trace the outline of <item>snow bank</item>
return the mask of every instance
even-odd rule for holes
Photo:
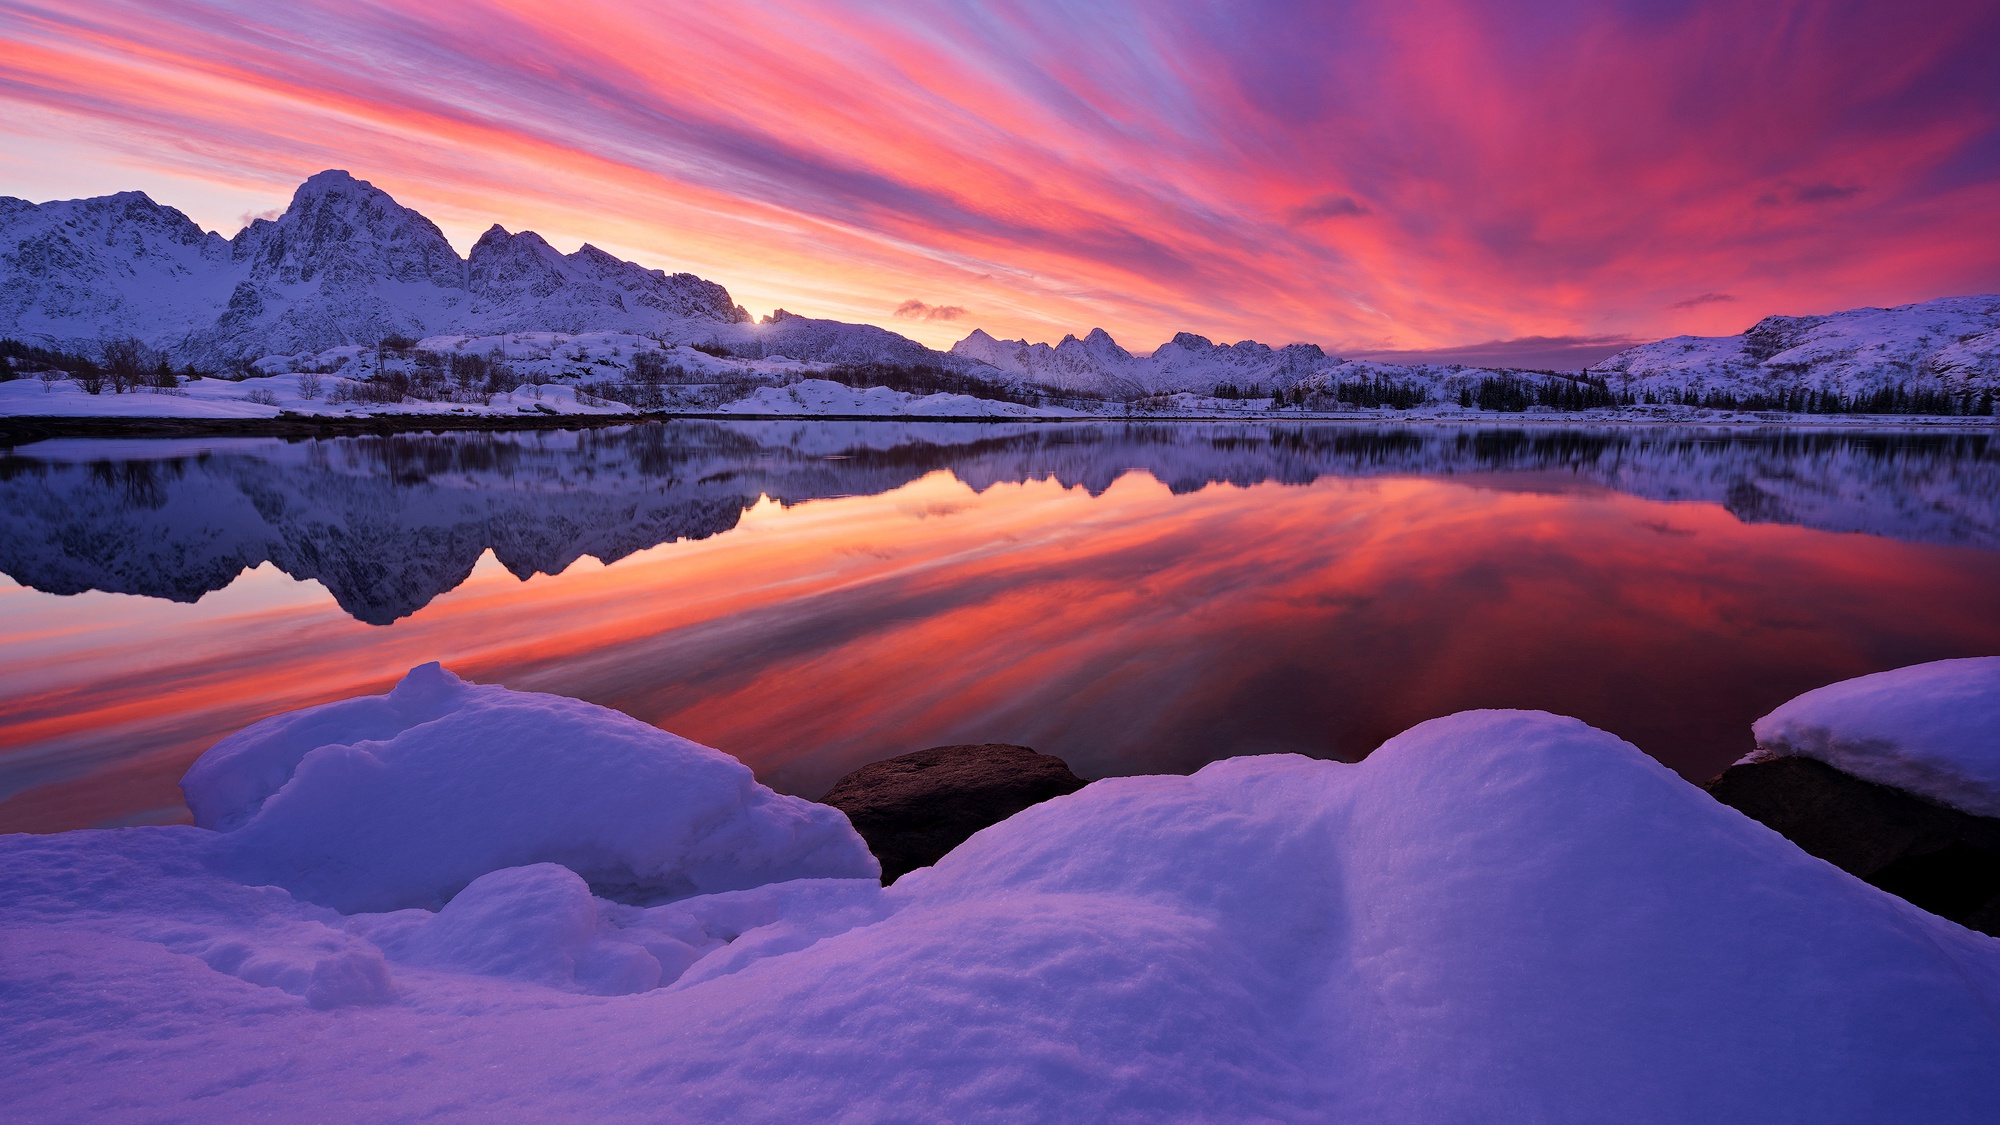
[[[606,834],[659,802],[604,791],[600,757],[654,789],[640,739],[596,712],[590,754],[568,745],[558,773],[526,753],[550,697],[515,696],[419,672],[409,695],[436,691],[466,702],[394,735],[331,748],[341,769],[367,754],[354,788],[318,787],[312,750],[239,829],[136,829],[0,839],[1,1069],[17,1117],[263,1116],[763,1120],[1799,1121],[1983,1121],[2000,1059],[2000,946],[1853,879],[1725,807],[1611,735],[1540,712],[1472,712],[1420,725],[1354,765],[1283,756],[1231,759],[1190,776],[1111,779],[1024,811],[886,890],[864,879],[803,879],[642,907],[606,902],[551,856],[484,873],[442,907],[345,916],[227,873],[241,839],[300,795],[329,801],[310,836],[326,855],[387,855],[377,801],[441,822],[434,835],[509,838],[542,822],[518,796],[539,790],[543,807],[580,799]],[[250,777],[210,807],[237,816],[306,740],[301,718],[225,756]],[[450,748],[454,770],[415,767],[427,744]],[[462,739],[453,716],[478,716],[480,741]],[[459,811],[492,797],[480,826]],[[401,881],[387,863],[364,877]]]
[[[559,384],[525,385],[472,402],[460,403],[411,399],[399,403],[333,402],[333,392],[355,382],[335,376],[322,376],[320,389],[309,398],[302,394],[296,374],[281,374],[234,380],[213,378],[195,379],[173,393],[142,389],[122,395],[109,391],[92,396],[68,381],[47,385],[31,378],[0,382],[0,416],[226,419],[270,419],[286,413],[315,417],[337,418],[388,415],[474,415],[496,417],[555,414],[589,416],[633,414],[624,404],[579,400],[574,387]]]
[[[1786,703],[1753,724],[1758,749],[1746,761],[1789,754],[1815,758],[1851,775],[1921,795],[1978,816],[2000,817],[2000,656],[1938,661],[1856,678],[1816,689]]]
[[[182,784],[198,824],[228,832],[230,870],[346,912],[440,905],[487,872],[542,862],[560,863],[615,896],[665,900],[798,878],[872,876],[880,871],[857,835],[837,810],[769,791],[737,760],[612,711],[562,697],[468,684],[434,663],[415,669],[386,696],[349,700],[267,719],[219,743],[193,765]]]

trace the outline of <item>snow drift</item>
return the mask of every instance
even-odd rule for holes
[[[1817,689],[1785,703],[1753,725],[1758,749],[1744,761],[1791,755],[1812,757],[1856,777],[1910,792],[1978,816],[2000,817],[2000,656],[1937,661],[1856,678]]]
[[[198,825],[226,831],[224,867],[347,912],[442,905],[467,884],[488,872],[535,863],[558,862],[615,896],[661,900],[749,887],[788,878],[874,876],[880,869],[839,811],[769,791],[734,759],[615,712],[563,697],[466,683],[434,663],[415,669],[386,696],[352,699],[266,719],[215,745],[196,762],[181,783]]]
[[[770,883],[647,907],[605,902],[559,859],[503,852],[441,908],[348,915],[230,875],[229,855],[298,795],[326,812],[289,821],[286,855],[391,856],[373,834],[403,815],[435,823],[427,842],[470,831],[503,845],[517,832],[527,791],[552,808],[588,796],[575,828],[625,839],[667,794],[667,766],[724,773],[687,743],[647,741],[601,709],[465,685],[419,669],[402,698],[272,720],[223,745],[190,787],[225,833],[195,827],[0,837],[1,1074],[20,1117],[276,1116],[798,1119],[1783,1121],[1982,1120],[2000,1067],[2000,946],[1859,882],[1709,798],[1627,744],[1574,720],[1532,712],[1477,711],[1421,724],[1354,765],[1278,756],[1221,761],[1192,776],[1110,779],[1024,811],[886,890],[861,877],[820,879],[817,863],[750,862]],[[342,868],[338,885],[382,901],[458,880],[359,864]],[[427,766],[473,749],[450,715],[512,745],[478,771]],[[338,735],[331,762],[361,780],[322,788],[306,743]],[[627,802],[601,785],[630,769],[653,798]],[[714,815],[761,823],[757,788]]]

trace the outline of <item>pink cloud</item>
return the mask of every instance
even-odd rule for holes
[[[489,0],[398,10],[311,0],[276,11],[246,2],[111,3],[8,11],[0,99],[66,117],[117,166],[276,186],[329,166],[351,167],[464,236],[495,220],[715,277],[748,304],[872,321],[914,292],[952,292],[999,335],[1045,338],[1097,324],[1142,348],[1182,328],[1224,338],[1318,341],[1341,351],[1452,348],[1482,341],[1738,330],[1747,318],[2000,288],[2000,229],[1979,219],[2000,207],[2000,82],[1981,50],[2000,38],[2000,10],[1969,0],[1932,6],[1921,21],[1856,5],[1778,11],[1711,2],[1629,5],[1424,2],[1335,7],[1305,3],[1229,15],[1185,5],[848,4],[811,0],[651,9],[587,0],[563,6]],[[963,326],[905,315],[886,319],[928,342],[944,343]],[[0,139],[10,160],[33,160],[34,138]]]

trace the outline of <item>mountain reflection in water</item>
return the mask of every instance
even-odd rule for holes
[[[1748,722],[1793,693],[1848,676],[1938,657],[2000,653],[2000,449],[1985,436],[1624,430],[1381,429],[1326,425],[997,425],[689,422],[592,431],[276,440],[42,442],[0,457],[0,570],[20,585],[0,588],[0,832],[184,818],[173,782],[203,747],[264,714],[388,686],[408,666],[435,658],[471,678],[592,699],[740,756],[773,786],[813,796],[860,762],[945,741],[1016,741],[1065,757],[1084,776],[1187,770],[1229,755],[1280,750],[1354,759],[1413,722],[1473,706],[1540,707],[1585,718],[1699,780],[1749,748]]]

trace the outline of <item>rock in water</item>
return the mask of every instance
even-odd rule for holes
[[[1707,785],[1713,795],[1789,838],[1802,849],[1915,904],[1975,929],[2000,936],[2000,657],[1939,660],[1826,685],[1790,700],[1752,725],[1758,749]]]
[[[1794,841],[1801,849],[1925,909],[1986,933],[2000,936],[2000,819],[1975,816],[1891,787],[1860,779],[1810,757],[1789,756],[1737,763],[1707,785],[1713,796]]]
[[[1043,801],[1077,791],[1086,784],[1060,759],[1019,745],[985,744],[936,747],[872,763],[844,776],[821,801],[844,811],[882,865],[882,881],[886,885],[910,870],[931,865],[976,832]]]

